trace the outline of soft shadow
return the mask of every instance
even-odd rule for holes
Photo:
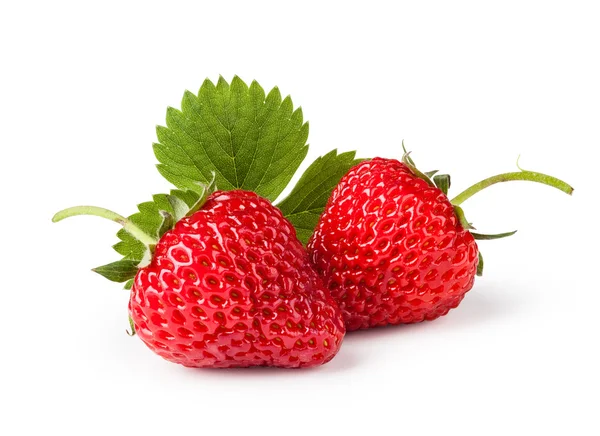
[[[309,376],[322,373],[336,373],[348,370],[356,366],[359,361],[357,354],[344,342],[340,350],[336,356],[329,362],[323,365],[307,368],[285,368],[261,366],[242,368],[184,368],[186,372],[192,371],[204,375],[212,377],[224,377],[259,378],[263,377],[276,378],[283,378]]]
[[[493,322],[502,322],[502,320],[511,318],[515,313],[521,310],[528,305],[528,298],[526,292],[520,293],[518,297],[513,293],[504,292],[512,284],[508,283],[503,286],[491,283],[484,283],[469,292],[468,292],[461,304],[446,315],[447,321],[452,327],[461,328],[463,327],[470,328],[481,324]]]
[[[407,334],[414,334],[421,330],[428,330],[441,327],[454,329],[467,328],[475,328],[479,325],[491,322],[496,322],[509,318],[526,303],[526,298],[516,300],[513,296],[503,292],[500,286],[492,284],[482,284],[467,293],[460,305],[444,316],[432,321],[425,321],[413,324],[391,325],[356,331],[347,333],[345,340],[346,346],[367,341],[374,341],[392,336],[399,336]]]
[[[392,325],[351,332],[347,333],[339,353],[332,361],[318,367],[298,369],[288,369],[273,367],[259,367],[220,369],[201,368],[193,370],[199,374],[208,375],[216,377],[239,377],[243,378],[256,377],[282,378],[312,376],[316,374],[338,373],[350,370],[371,358],[360,345],[382,341],[392,336],[398,338],[404,335],[420,334],[421,330],[430,332],[439,328],[448,329],[475,328],[483,323],[496,322],[510,318],[519,308],[526,304],[526,297],[515,299],[513,295],[502,292],[503,288],[490,283],[480,285],[468,293],[458,307],[452,310],[445,316],[432,321],[426,321],[414,324]]]

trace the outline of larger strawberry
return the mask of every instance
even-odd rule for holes
[[[131,292],[129,308],[135,331],[147,346],[165,359],[191,367],[244,367],[258,365],[289,367],[306,367],[324,363],[333,358],[339,349],[345,331],[340,312],[309,262],[306,252],[296,237],[294,228],[270,202],[251,192],[235,190],[213,193],[201,208],[177,222],[172,230],[167,230],[156,244],[150,263],[137,271]],[[95,210],[74,208],[59,213],[57,220],[83,212],[95,214]],[[140,236],[139,230],[128,228],[134,235]],[[147,242],[152,236],[145,235],[140,237]],[[105,212],[99,211],[99,215],[106,216]]]
[[[277,207],[273,205],[306,155],[308,127],[299,108],[294,110],[290,97],[282,99],[276,87],[267,94],[255,81],[249,87],[236,76],[229,85],[222,77],[215,85],[207,79],[197,94],[185,92],[180,110],[168,108],[166,127],[157,127],[158,142],[154,146],[160,173],[178,188],[167,194],[154,195],[151,201],[138,205],[139,212],[127,218],[105,209],[93,207],[76,207],[61,211],[54,218],[55,222],[72,215],[89,214],[111,219],[123,225],[115,249],[124,259],[94,269],[98,273],[130,289],[130,325],[148,347],[169,361],[196,367],[222,367],[264,365],[288,367],[306,367],[328,362],[339,349],[345,330],[340,313],[309,261],[301,242],[307,240],[331,191],[345,172],[356,163],[353,152],[339,154],[333,151],[319,158],[310,166],[291,192]],[[215,183],[222,190],[207,197]]]
[[[572,188],[562,181],[542,174],[525,171],[504,174],[487,179],[473,186],[451,201],[446,196],[450,181],[447,175],[435,176],[434,180],[417,170],[409,156],[405,155],[404,163],[391,159],[376,158],[355,166],[342,179],[333,192],[308,246],[311,258],[343,312],[348,330],[353,330],[389,324],[413,323],[437,318],[458,306],[467,291],[472,288],[476,274],[482,272],[484,263],[474,239],[494,239],[511,235],[515,232],[496,235],[484,235],[473,233],[459,205],[476,192],[494,183],[510,180],[528,180],[548,184],[571,194]]]

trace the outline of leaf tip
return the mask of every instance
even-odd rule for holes
[[[210,89],[214,89],[215,87],[214,83],[209,79],[211,78],[206,77],[201,86],[198,92],[198,96],[204,92]]]
[[[192,92],[186,89],[184,92],[183,99],[181,100],[185,101],[187,99],[192,99],[196,98],[196,95]]]

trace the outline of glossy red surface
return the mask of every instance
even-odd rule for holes
[[[166,233],[157,245],[152,263],[138,272],[131,294],[130,311],[138,335],[150,349],[170,361],[193,367],[243,367],[259,365],[289,367],[307,367],[325,363],[334,357],[341,345],[345,330],[340,312],[308,260],[308,255],[296,237],[294,227],[268,201],[251,192],[230,191],[213,193],[199,212],[178,222],[173,230]]]
[[[413,323],[438,318],[457,306],[473,285],[478,261],[478,248],[471,234],[462,228],[447,197],[439,189],[430,186],[423,180],[414,176],[406,166],[396,160],[377,158],[357,165],[345,175],[333,192],[308,247],[310,257],[342,311],[348,331],[389,324]]]

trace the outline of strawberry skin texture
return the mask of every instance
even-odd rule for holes
[[[346,174],[332,193],[308,246],[310,256],[331,294],[340,306],[348,331],[392,324],[414,323],[438,318],[457,306],[473,285],[478,263],[478,248],[472,235],[462,227],[449,200],[442,191],[416,176],[401,162],[391,159],[376,158],[357,165]]]
[[[306,251],[296,237],[295,229],[271,203],[251,192],[236,190],[213,193],[202,208],[192,216],[181,219],[172,230],[165,233],[157,245],[151,263],[137,273],[132,289],[129,308],[136,332],[149,348],[167,360],[191,367],[244,367],[253,366],[308,367],[323,364],[332,359],[340,348],[345,331],[341,314],[310,262]]]

